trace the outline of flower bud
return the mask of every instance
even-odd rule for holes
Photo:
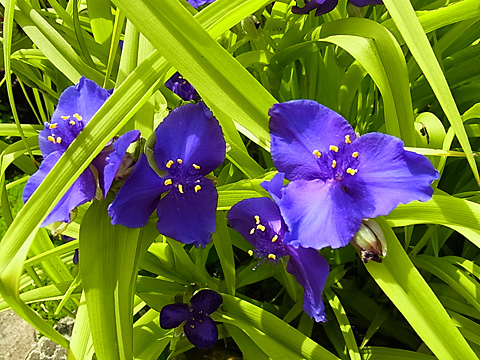
[[[378,262],[382,262],[382,257],[386,256],[387,246],[383,232],[378,224],[373,219],[364,219],[362,224],[359,230],[351,241],[351,242],[360,253],[363,262],[365,263],[371,260]]]

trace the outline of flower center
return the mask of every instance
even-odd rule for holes
[[[261,258],[266,258],[275,261],[282,257],[288,255],[287,249],[283,242],[283,234],[277,233],[267,221],[263,223],[259,215],[254,215],[252,222],[252,227],[249,232],[251,236],[256,238],[251,242],[256,245],[256,249],[253,251],[249,251],[249,255]]]
[[[176,193],[181,195],[191,191],[197,193],[202,190],[201,181],[201,176],[198,171],[202,167],[199,165],[194,163],[190,165],[185,164],[182,158],[178,158],[175,160],[168,160],[165,165],[167,169],[167,174],[164,181],[164,185],[172,188],[169,190],[176,190]]]

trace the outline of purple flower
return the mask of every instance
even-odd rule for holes
[[[363,218],[372,218],[382,215],[386,215],[398,205],[416,200],[428,201],[434,192],[430,185],[439,175],[428,159],[421,155],[404,150],[403,142],[395,137],[379,133],[371,133],[358,137],[348,122],[335,112],[314,101],[306,100],[296,100],[274,105],[270,110],[271,152],[274,163],[290,182],[282,191],[278,203],[283,217],[290,231],[285,238],[285,243],[295,246],[311,247],[317,249],[328,246],[338,248],[346,245],[360,228]]]
[[[186,101],[194,100],[200,98],[194,87],[181,76],[179,72],[176,72],[165,84],[166,87],[176,94],[182,99]]]
[[[195,104],[187,104],[172,111],[155,130],[156,142],[154,149],[154,156],[160,175],[152,169],[145,155],[141,156],[132,173],[120,190],[109,208],[112,224],[119,224],[129,227],[141,227],[145,225],[153,211],[157,209],[158,218],[157,227],[160,233],[184,243],[193,243],[197,246],[206,245],[215,229],[215,214],[218,195],[213,182],[204,177],[224,161],[226,145],[218,122],[202,102]]]
[[[216,0],[187,0],[187,2],[195,8],[197,8],[201,6],[215,1]]]
[[[228,220],[231,226],[241,234],[255,247],[253,254],[257,257],[270,260],[275,262],[284,257],[289,256],[287,271],[295,276],[300,285],[304,288],[304,299],[303,308],[308,315],[312,317],[318,322],[326,322],[325,309],[322,299],[322,294],[329,271],[329,264],[317,250],[309,248],[295,247],[285,244],[284,239],[288,229],[275,202],[268,198],[254,198],[243,200],[232,207],[228,214]],[[270,182],[261,184],[276,198],[272,193],[280,194],[280,188],[283,182],[283,174],[279,174]]]
[[[30,177],[25,187],[23,195],[24,203],[28,200],[65,151],[111,94],[111,92],[100,87],[94,82],[82,77],[78,84],[67,88],[61,95],[57,107],[52,116],[51,122],[45,122],[45,128],[39,134],[39,145],[44,159],[38,171]],[[44,221],[42,227],[55,222],[71,222],[70,212],[77,207],[93,199],[96,193],[97,183],[95,176],[91,169],[87,168],[72,185]],[[130,143],[138,139],[140,133],[135,130],[122,135],[112,146],[106,148],[103,153],[106,160],[102,163],[92,163],[96,166],[100,178],[103,179],[101,187],[105,196],[109,189],[116,172],[120,168],[126,149]]]
[[[183,303],[170,304],[163,307],[160,313],[160,326],[164,329],[170,329],[178,327],[183,323],[184,332],[187,338],[192,344],[198,348],[204,349],[209,348],[215,344],[218,339],[218,331],[216,326],[210,315],[218,309],[222,303],[222,297],[216,292],[212,290],[199,290],[191,299],[191,305]]]
[[[338,4],[338,0],[311,0],[309,1],[305,0],[305,7],[301,8],[297,6],[292,7],[292,12],[296,14],[307,14],[311,11],[316,9],[315,16],[319,16],[327,13],[333,10]],[[359,7],[366,6],[372,4],[383,4],[383,0],[350,0],[353,4]]]

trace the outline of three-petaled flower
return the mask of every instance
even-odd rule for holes
[[[153,170],[144,154],[140,158],[132,173],[120,190],[108,210],[114,225],[119,224],[129,227],[141,227],[145,225],[153,211],[157,208],[158,219],[157,226],[160,233],[183,243],[193,243],[197,246],[207,244],[215,230],[215,214],[218,195],[214,183],[205,177],[224,161],[226,146],[220,126],[208,108],[201,102],[197,104],[187,104],[173,110],[155,130],[156,142],[154,148],[154,156],[160,175]]]
[[[170,304],[163,307],[160,313],[160,326],[164,329],[171,329],[179,326],[184,323],[183,329],[188,340],[195,346],[202,349],[208,348],[214,345],[218,339],[218,331],[216,326],[210,315],[218,309],[222,303],[222,298],[216,291],[204,289],[197,292],[190,300],[191,305],[183,303]]]
[[[322,299],[322,294],[329,271],[329,264],[317,250],[309,248],[295,247],[285,244],[284,239],[288,231],[287,227],[275,202],[266,197],[247,199],[243,200],[232,207],[228,214],[228,220],[231,226],[256,248],[250,254],[257,257],[275,262],[286,256],[290,256],[286,270],[295,276],[298,282],[304,289],[304,299],[303,308],[308,315],[314,318],[316,322],[326,322],[325,308]],[[282,195],[280,189],[283,185],[283,174],[279,173],[270,181],[262,184],[274,198]]]
[[[301,8],[297,6],[292,7],[292,12],[296,14],[308,14],[311,10],[316,10],[315,16],[319,16],[327,13],[333,10],[338,4],[338,0],[305,0],[305,6]],[[358,7],[363,7],[372,4],[383,4],[383,0],[348,0],[353,4]]]
[[[281,195],[276,200],[289,230],[284,240],[287,244],[318,249],[328,246],[335,248],[345,246],[360,228],[363,218],[372,218],[382,215],[386,215],[398,205],[416,200],[423,201],[429,200],[434,192],[430,184],[438,178],[438,173],[427,158],[421,155],[405,150],[402,141],[395,137],[379,133],[370,133],[357,137],[350,124],[337,113],[314,101],[306,100],[296,100],[274,105],[270,110],[271,152],[274,163],[278,170],[291,182],[281,190]]]
[[[82,77],[76,85],[68,87],[60,96],[57,107],[53,113],[51,121],[45,123],[45,127],[39,134],[39,146],[44,158],[38,171],[30,177],[24,189],[23,198],[25,203],[28,200],[65,151],[111,94],[111,91],[105,90],[92,81]],[[95,174],[88,167],[79,177],[60,200],[43,222],[42,227],[55,222],[71,222],[70,212],[77,207],[93,199],[97,189],[97,180]],[[96,168],[101,189],[105,197],[121,165],[128,146],[139,138],[139,131],[133,130],[123,135],[112,144],[112,141],[91,164]]]

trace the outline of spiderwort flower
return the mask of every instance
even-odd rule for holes
[[[82,77],[76,85],[68,87],[61,95],[57,107],[52,116],[51,122],[45,122],[45,127],[39,134],[39,145],[44,159],[37,172],[30,177],[24,189],[23,198],[25,203],[27,201],[57,162],[61,156],[111,94],[111,92],[102,88],[92,81]],[[45,226],[54,222],[71,222],[70,212],[77,207],[93,199],[96,193],[97,183],[95,176],[91,169],[87,168],[73,184],[47,217],[41,225]],[[102,185],[102,189],[105,196],[109,189],[116,172],[121,165],[126,149],[130,143],[138,139],[140,133],[135,130],[122,135],[112,146],[106,148],[103,154],[107,159],[102,163],[93,164],[97,169],[99,175],[103,180],[105,168],[107,170],[105,180]]]
[[[187,2],[195,8],[197,9],[198,8],[201,6],[215,1],[216,0],[187,0]]]
[[[386,215],[398,205],[416,200],[423,201],[429,200],[434,192],[430,185],[438,177],[438,173],[426,157],[403,149],[403,142],[395,137],[379,133],[371,133],[358,137],[348,122],[335,112],[314,101],[306,100],[295,100],[284,103],[276,104],[270,109],[271,153],[275,165],[291,182],[281,190],[282,195],[278,202],[283,217],[290,231],[285,238],[285,243],[295,246],[311,247],[317,249],[329,246],[336,248],[347,245],[360,227],[363,219]]]
[[[218,341],[218,331],[216,326],[210,315],[218,309],[222,303],[222,297],[216,292],[212,290],[200,290],[190,299],[191,305],[183,303],[170,304],[163,307],[160,313],[160,326],[164,329],[170,329],[178,327],[183,323],[184,332],[188,340],[195,346],[202,349],[210,348]]]
[[[296,14],[307,14],[313,10],[317,9],[316,10],[315,16],[319,16],[327,13],[333,10],[338,4],[338,0],[311,0],[309,1],[305,0],[305,7],[301,8],[297,6],[292,7],[292,12]],[[356,6],[361,7],[366,6],[372,4],[383,4],[383,0],[350,0],[350,2]]]
[[[184,243],[193,243],[197,246],[206,245],[215,229],[215,214],[218,195],[213,182],[204,177],[224,161],[226,147],[220,126],[206,106],[201,102],[197,104],[187,104],[172,111],[155,130],[156,142],[154,148],[154,157],[159,170],[164,173],[160,176],[151,168],[145,155],[141,156],[132,173],[120,190],[109,208],[112,224],[119,224],[129,227],[141,227],[145,225],[153,211],[157,208],[158,219],[157,226],[160,233]]]
[[[276,203],[267,197],[243,200],[232,207],[228,214],[228,220],[231,226],[256,248],[251,255],[275,262],[284,257],[289,256],[287,271],[295,276],[300,285],[304,288],[304,299],[303,308],[308,315],[314,318],[316,322],[326,322],[325,308],[322,299],[322,294],[329,271],[329,264],[317,250],[309,248],[295,247],[285,244],[284,237],[289,232]],[[283,174],[277,174],[273,180],[265,185],[266,189],[281,195],[279,189],[283,182]]]
[[[194,87],[182,77],[178,71],[165,83],[165,86],[185,101],[189,101],[194,100],[199,98],[198,94]]]

